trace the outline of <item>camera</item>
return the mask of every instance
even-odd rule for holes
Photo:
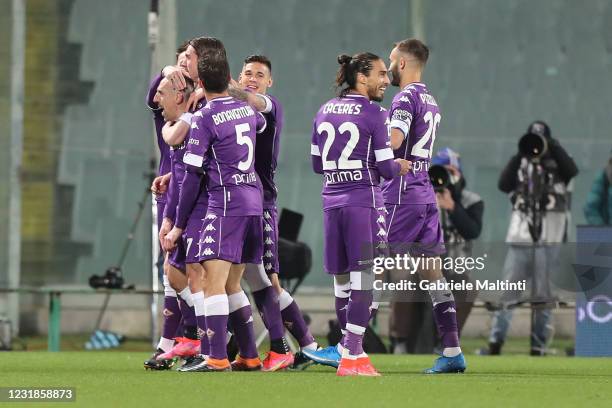
[[[428,173],[431,183],[433,187],[436,192],[442,192],[445,188],[449,188],[452,184],[450,172],[442,165],[433,165],[429,167]]]
[[[100,288],[115,289],[119,289],[123,287],[124,283],[124,279],[122,275],[121,269],[117,267],[109,267],[103,276],[94,275],[89,278],[89,284],[92,288],[96,289]]]
[[[530,160],[540,159],[547,151],[548,145],[546,138],[538,134],[534,133],[527,133],[519,139],[518,147],[520,154]]]

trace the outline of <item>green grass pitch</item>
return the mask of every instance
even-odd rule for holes
[[[371,356],[375,365],[384,376],[377,378],[338,378],[332,369],[320,366],[311,367],[305,371],[290,371],[274,373],[183,373],[172,371],[156,372],[143,370],[142,363],[149,354],[137,352],[0,352],[0,387],[76,387],[77,403],[19,403],[14,406],[152,407],[278,407],[434,407],[612,407],[612,358],[597,359],[554,357],[538,358],[512,355],[499,357],[468,356],[468,371],[464,374],[430,376],[419,372],[432,363],[434,356],[425,355],[403,356],[379,355]],[[0,403],[0,408],[9,404]]]

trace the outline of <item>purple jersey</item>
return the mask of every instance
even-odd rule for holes
[[[203,168],[206,172],[209,209],[223,216],[242,216],[263,215],[261,186],[254,168],[254,155],[256,143],[256,132],[261,133],[266,127],[265,118],[244,102],[236,100],[231,97],[220,97],[209,101],[205,107],[194,114],[186,152],[184,156],[184,163],[195,168]]]
[[[162,136],[162,129],[165,121],[162,115],[162,109],[158,104],[154,102],[154,97],[157,91],[157,89],[163,77],[160,72],[152,81],[149,87],[146,103],[153,113],[154,124],[157,137],[157,142],[160,154],[160,160],[158,170],[158,175],[163,175],[169,173],[171,170],[171,162],[170,158],[169,147],[165,142]],[[165,195],[163,195],[158,197],[158,201],[165,199]]]
[[[322,194],[324,210],[346,206],[369,207],[383,207],[383,198],[379,183],[380,177],[390,178],[399,173],[399,165],[393,162],[393,154],[389,146],[389,141],[386,110],[361,95],[350,94],[345,97],[334,98],[326,103],[319,109],[314,122],[311,149],[314,171],[323,173],[325,181]]]
[[[280,137],[283,125],[283,111],[279,102],[273,97],[269,95],[262,95],[266,100],[266,109],[262,113],[266,120],[267,125],[265,129],[261,134],[257,136],[257,142],[255,150],[255,169],[262,184],[264,200],[263,204],[264,208],[271,208],[275,207],[277,195],[277,190],[274,179],[279,151]]]
[[[425,85],[421,83],[410,83],[394,97],[389,114],[391,128],[399,129],[404,134],[404,139],[399,149],[395,150],[395,158],[402,158],[412,161],[412,170],[406,175],[383,183],[383,191],[385,203],[390,204],[429,204],[436,203],[435,195],[428,174],[434,142],[441,117],[440,111],[434,97],[430,95]]]

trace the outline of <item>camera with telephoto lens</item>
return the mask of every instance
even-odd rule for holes
[[[451,175],[449,171],[442,165],[433,165],[429,167],[428,173],[431,183],[433,187],[435,192],[442,192],[445,188],[449,188],[452,183],[451,179]]]
[[[526,133],[519,141],[518,146],[520,154],[530,160],[535,160],[540,158],[546,153],[548,148],[548,144],[546,138],[538,134],[534,133]]]
[[[117,267],[109,267],[103,276],[94,275],[89,278],[89,283],[91,287],[95,289],[100,288],[115,289],[119,289],[123,287],[124,283],[124,279],[122,275],[121,269]]]

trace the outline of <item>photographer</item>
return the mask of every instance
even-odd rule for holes
[[[528,297],[532,306],[531,343],[531,355],[545,355],[546,349],[552,330],[549,324],[551,315],[552,297],[549,282],[551,273],[557,268],[560,245],[566,238],[569,221],[571,180],[577,175],[578,170],[574,161],[555,139],[551,137],[550,127],[542,121],[534,121],[528,128],[526,134],[519,140],[519,152],[512,157],[500,175],[498,186],[501,191],[510,195],[513,207],[506,241],[509,245],[503,271],[504,279],[514,282],[526,279],[531,281],[531,291]],[[508,291],[503,294],[501,300],[501,309],[495,312],[489,340],[489,349],[487,354],[500,354],[511,321],[513,309],[520,301],[521,293]]]
[[[612,151],[611,156],[607,165],[604,170],[599,173],[592,184],[591,190],[588,195],[586,203],[584,207],[584,213],[588,223],[592,225],[608,225],[612,224],[612,190],[610,187],[612,180]]]
[[[454,258],[463,257],[469,257],[473,254],[471,241],[478,238],[481,232],[484,203],[479,195],[466,189],[466,181],[462,174],[459,154],[448,148],[443,148],[437,152],[436,156],[432,159],[432,166],[429,174],[435,178],[436,167],[447,172],[447,176],[442,173],[438,179],[432,179],[436,195],[447,252],[445,256]],[[477,291],[453,291],[457,308],[457,321],[460,334],[471,311]],[[461,274],[444,270],[447,281],[453,280],[456,282],[471,280],[467,272]],[[448,177],[448,181],[444,180]]]
[[[477,238],[481,233],[484,204],[480,196],[466,189],[466,182],[461,171],[460,155],[449,148],[442,148],[432,159],[429,175],[436,194],[436,198],[446,250],[444,257],[471,257],[471,241]],[[409,301],[393,302],[391,310],[390,329],[393,352],[397,354],[419,352],[419,344],[431,344],[429,339],[437,340],[436,334],[429,331],[428,326],[423,324],[426,319],[431,319],[430,306],[426,292],[418,290],[414,292],[414,298]],[[455,299],[458,330],[460,335],[463,327],[471,311],[477,291],[452,291]],[[460,274],[444,269],[443,273],[447,281],[454,280],[455,282],[470,281],[468,272]],[[426,336],[425,341],[419,342],[420,336]],[[416,276],[406,277],[412,280],[419,280]]]

